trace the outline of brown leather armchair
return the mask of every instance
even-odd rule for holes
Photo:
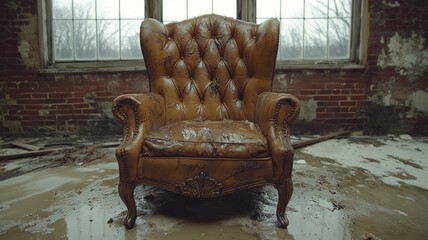
[[[150,92],[145,94],[128,94],[117,97],[113,103],[113,113],[123,126],[123,141],[116,151],[120,174],[119,193],[128,210],[124,223],[128,229],[134,226],[137,214],[133,191],[138,183],[158,187],[177,193],[200,198],[216,197],[245,189],[267,185],[275,185],[279,194],[277,210],[277,217],[282,227],[286,227],[289,222],[284,212],[292,194],[292,171],[293,151],[290,141],[291,124],[299,112],[299,101],[289,94],[271,92],[280,29],[278,20],[270,19],[260,24],[256,24],[212,14],[176,23],[163,24],[153,19],[147,19],[142,22],[140,40],[146,66],[150,81]]]

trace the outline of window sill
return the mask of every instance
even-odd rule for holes
[[[354,70],[365,69],[366,67],[365,65],[361,64],[352,63],[346,62],[293,62],[281,61],[277,61],[275,68],[277,70]]]
[[[144,64],[144,60],[124,60],[122,61],[116,61],[94,62],[70,62],[56,63],[45,68],[40,70],[41,74],[65,74],[88,73],[98,73],[121,72],[139,72],[147,70]]]
[[[56,63],[46,68],[39,71],[42,74],[68,74],[91,73],[103,73],[126,72],[140,72],[147,71],[143,60],[128,60],[126,61],[96,62],[82,62]],[[303,63],[302,62],[298,63],[294,62],[293,63],[282,61],[277,61],[275,70],[352,70],[365,69],[365,66],[361,64],[349,63],[311,63],[307,62]]]

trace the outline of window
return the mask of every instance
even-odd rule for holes
[[[284,60],[346,60],[350,59],[351,43],[352,5],[352,0],[265,0],[261,1],[257,1],[257,22],[261,22],[270,17],[277,17],[281,22],[280,44],[278,54],[278,58]]]
[[[191,18],[201,15],[211,13],[215,13],[217,14],[231,17],[236,18],[236,1],[226,0],[163,0],[163,22],[166,23],[171,22],[178,21]]]
[[[139,26],[144,17],[144,2],[139,0],[52,0],[52,28],[53,56],[56,61],[86,61],[109,60],[134,59],[142,58],[139,43]]]
[[[43,29],[45,49],[42,54],[45,60],[46,65],[56,66],[60,63],[94,62],[99,66],[97,62],[115,61],[126,60],[138,59],[139,64],[142,57],[139,44],[139,26],[145,17],[157,18],[165,23],[184,20],[203,14],[214,13],[259,23],[274,16],[281,21],[280,43],[278,54],[279,66],[284,66],[292,62],[307,64],[340,62],[347,63],[357,63],[360,49],[359,43],[362,0],[221,0],[47,0],[41,1],[46,19]],[[87,63],[78,63],[80,67]]]

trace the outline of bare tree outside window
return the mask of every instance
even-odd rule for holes
[[[352,0],[265,0],[257,2],[257,22],[259,23],[270,17],[277,17],[281,22],[281,38],[278,56],[279,59],[288,60],[323,60],[348,59],[350,55],[351,21],[352,13]]]
[[[84,61],[107,60],[134,59],[142,59],[139,43],[139,26],[144,17],[144,1],[140,0],[111,0],[107,1],[99,0],[52,0],[52,21],[53,31],[54,57],[56,61]]]
[[[144,17],[145,0],[50,0],[52,11],[52,47],[54,60],[60,62],[117,60],[142,58],[139,42],[139,27]],[[276,17],[281,21],[281,28],[278,59],[283,60],[301,61],[308,60],[315,61],[348,60],[351,54],[351,25],[353,0],[261,0],[256,2],[257,24],[269,18]],[[213,13],[236,18],[237,6],[237,1],[225,0],[163,0],[162,10],[164,23],[179,21],[204,14]]]

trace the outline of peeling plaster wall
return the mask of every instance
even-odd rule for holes
[[[317,107],[317,102],[313,99],[311,99],[307,101],[301,101],[301,108],[300,113],[298,117],[299,120],[309,122],[310,122],[317,118],[316,117]]]
[[[421,112],[426,115],[428,116],[428,92],[420,90],[416,90],[418,91],[413,92],[410,94],[409,95],[406,102],[408,106],[417,111]]]
[[[406,77],[409,81],[413,81],[424,74],[428,68],[428,49],[426,45],[425,38],[413,32],[409,38],[403,38],[400,34],[396,32],[388,41],[386,45],[387,51],[383,47],[381,53],[378,58],[378,64],[383,70],[387,67],[394,67],[399,74]],[[384,38],[382,35],[380,42],[384,44]]]
[[[369,102],[362,112],[367,118],[365,129],[370,133],[382,134],[387,133],[409,133],[415,135],[428,135],[428,114],[427,107],[428,100],[427,96],[428,86],[428,45],[426,41],[428,34],[428,7],[425,1],[420,0],[414,1],[396,0],[398,1],[384,1],[377,3],[372,1],[369,8],[370,16],[370,30],[369,43],[368,70],[370,77]]]

